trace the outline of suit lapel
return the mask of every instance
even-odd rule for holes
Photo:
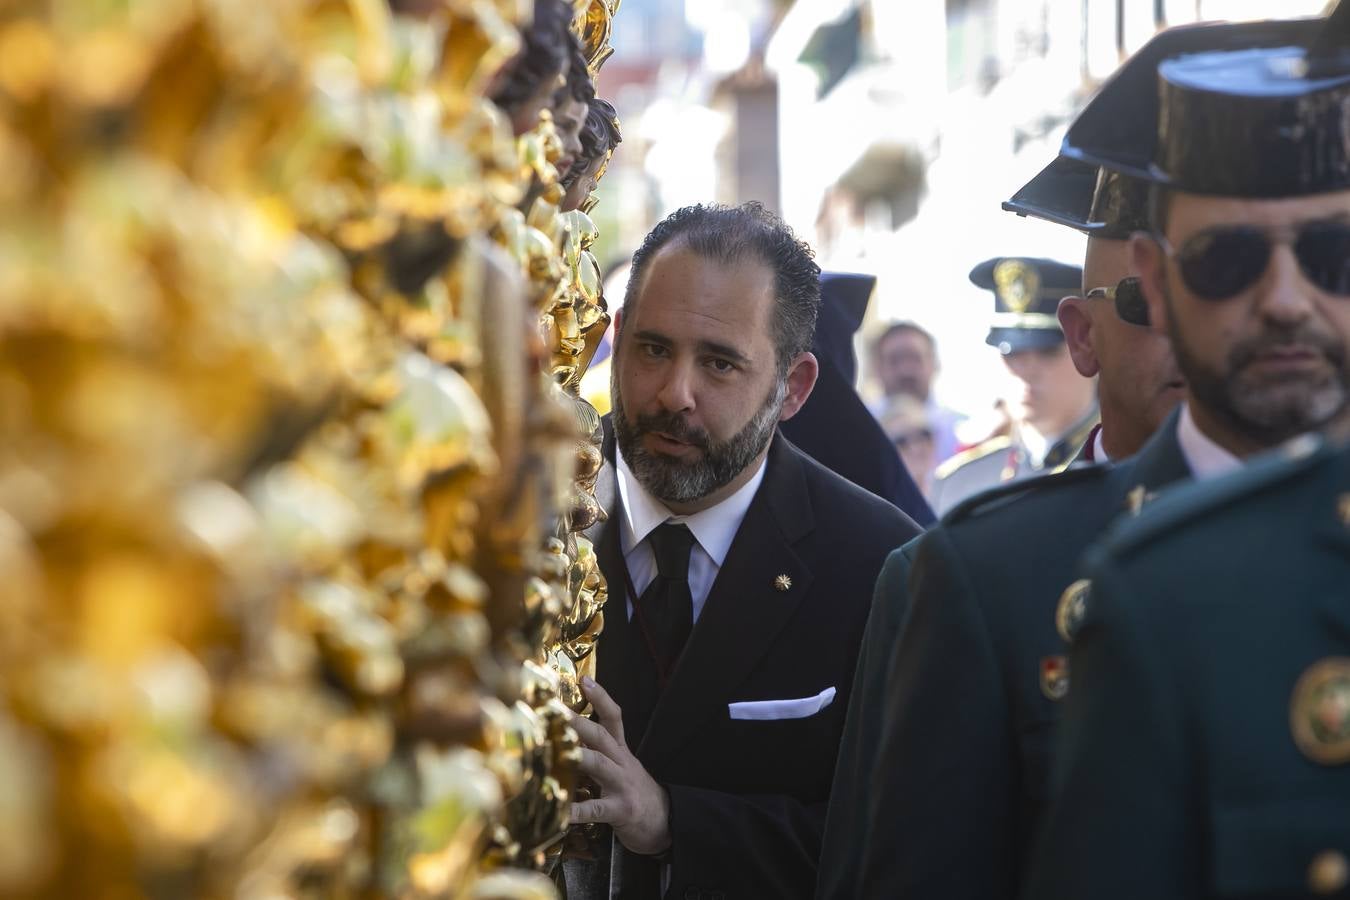
[[[637,755],[655,771],[712,716],[723,714],[736,689],[752,671],[809,592],[812,572],[797,551],[798,541],[815,527],[807,492],[802,457],[780,434],[776,436],[769,453],[764,479],[738,531],[667,688],[659,700]]]
[[[599,566],[606,577],[608,597],[604,610],[604,627],[596,647],[596,680],[612,697],[624,712],[625,732],[630,735],[641,733],[640,713],[645,704],[643,699],[647,692],[654,691],[652,668],[647,649],[629,619],[619,518],[614,514],[617,510],[617,470],[615,466],[615,443],[609,417],[602,418],[604,438],[602,444],[603,465],[596,484],[595,495],[605,514],[584,533],[595,545]]]

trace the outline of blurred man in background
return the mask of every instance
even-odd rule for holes
[[[939,366],[936,342],[931,333],[913,321],[901,321],[890,324],[873,343],[873,360],[877,377],[882,386],[883,397],[873,410],[880,416],[895,397],[909,397],[922,405],[933,432],[934,466],[955,455],[959,448],[956,432],[964,417],[936,401],[932,388]],[[923,476],[929,481],[933,475],[931,469]],[[920,474],[911,470],[917,479]]]

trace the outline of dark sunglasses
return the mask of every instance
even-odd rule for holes
[[[1138,277],[1129,277],[1122,279],[1115,287],[1099,287],[1089,290],[1086,295],[1086,299],[1107,299],[1113,302],[1118,318],[1127,323],[1140,326],[1149,326],[1148,306],[1142,291],[1141,282]]]
[[[1202,299],[1218,301],[1232,297],[1255,284],[1267,269],[1275,246],[1290,245],[1304,277],[1321,291],[1340,296],[1350,296],[1350,222],[1321,220],[1306,223],[1294,228],[1262,228],[1250,225],[1218,226],[1204,230],[1189,238],[1175,252],[1163,236],[1154,236],[1164,251],[1177,262],[1183,280],[1190,291]]]

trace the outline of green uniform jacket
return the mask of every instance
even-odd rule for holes
[[[987,900],[1016,895],[1024,860],[1047,796],[1050,743],[1060,704],[1046,693],[1064,690],[1066,644],[1055,628],[1058,601],[1073,581],[1081,553],[1143,488],[1152,491],[1189,474],[1175,436],[1175,416],[1136,457],[1116,465],[1073,469],[981,495],[956,509],[940,525],[890,556],[881,574],[857,674],[828,813],[817,894],[818,898],[887,897]],[[1044,666],[1053,666],[1054,684],[1042,685]]]
[[[1173,492],[1121,527],[1087,558],[1093,594],[1071,657],[1074,682],[1060,734],[1056,791],[1027,891],[1031,900],[1170,900],[1235,897],[1281,900],[1319,896],[1346,897],[1350,846],[1350,451],[1324,448],[1293,462],[1285,458],[1317,448],[1311,437],[1234,475]]]

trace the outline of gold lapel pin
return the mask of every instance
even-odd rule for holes
[[[786,592],[792,587],[792,579],[786,574],[779,574],[774,578],[773,583],[775,589],[781,592]]]
[[[1127,498],[1127,509],[1131,515],[1138,515],[1145,504],[1152,500],[1157,495],[1148,491],[1143,484],[1137,486],[1128,493]]]
[[[1338,515],[1341,522],[1346,526],[1350,526],[1350,493],[1340,495],[1338,499],[1337,504]]]

